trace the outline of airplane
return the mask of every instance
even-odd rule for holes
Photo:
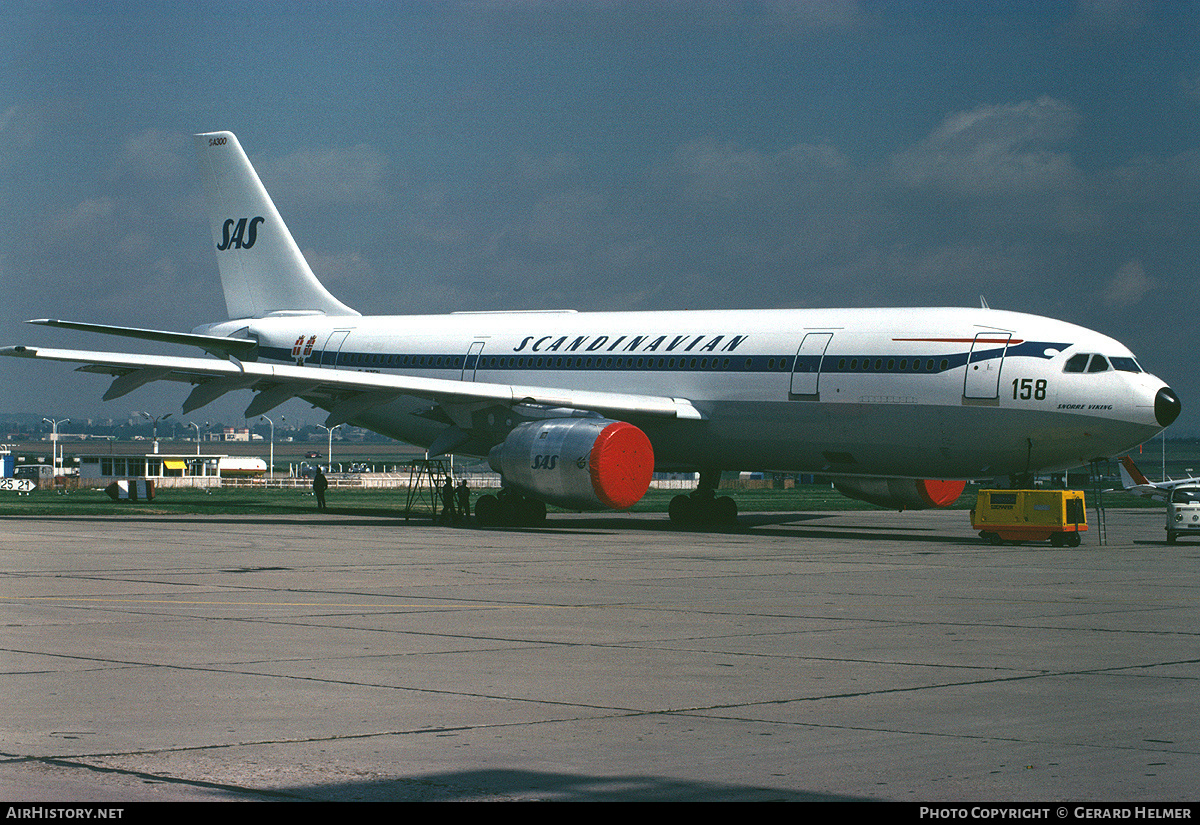
[[[1120,457],[1120,473],[1124,490],[1144,498],[1166,502],[1174,488],[1188,486],[1200,486],[1200,477],[1192,477],[1181,479],[1171,479],[1161,482],[1151,482],[1141,472],[1129,455]]]
[[[950,506],[971,478],[1027,478],[1119,454],[1153,437],[1179,417],[1180,399],[1162,380],[1143,370],[1129,349],[1108,336],[1052,318],[982,307],[586,312],[559,310],[464,312],[431,316],[363,316],[334,297],[314,275],[234,134],[215,131],[195,136],[228,319],[200,325],[189,333],[50,319],[29,323],[197,347],[209,356],[196,357],[8,346],[1,355],[83,364],[77,370],[114,376],[105,401],[161,379],[194,385],[182,407],[185,414],[235,390],[251,390],[247,419],[298,397],[327,412],[326,427],[348,422],[427,449],[431,457],[449,453],[483,456],[502,477],[501,495],[480,497],[475,516],[484,523],[540,523],[547,503],[574,510],[624,510],[643,498],[655,471],[698,472],[697,490],[671,500],[670,518],[679,525],[731,523],[738,514],[732,498],[715,495],[721,471],[760,470],[822,474],[846,495],[898,510]]]

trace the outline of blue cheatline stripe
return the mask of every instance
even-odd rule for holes
[[[887,374],[935,374],[967,365],[970,352],[900,355],[854,354],[803,355],[757,355],[669,356],[649,354],[572,356],[516,355],[466,355],[459,353],[385,353],[348,352],[344,350],[337,355],[337,366],[342,368],[409,372],[455,370],[470,369],[485,373],[491,371],[631,371],[767,373],[814,372],[819,369],[822,374],[862,373]],[[1062,351],[1070,345],[1042,342],[1024,342],[1014,346],[993,348],[975,352],[975,362],[1005,357],[1025,357],[1048,358],[1047,349]],[[260,353],[265,360],[293,363],[295,359],[288,348],[263,348]],[[309,365],[321,365],[325,352],[315,349],[303,362]]]

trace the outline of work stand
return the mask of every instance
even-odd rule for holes
[[[414,515],[421,516],[426,515],[436,521],[439,512],[441,488],[449,477],[449,472],[446,461],[441,459],[416,459],[409,462],[410,471],[405,513],[406,522]]]

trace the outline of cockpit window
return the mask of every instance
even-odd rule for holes
[[[1115,370],[1138,373],[1142,372],[1140,366],[1133,357],[1112,357],[1110,361]]]
[[[1063,372],[1070,373],[1080,373],[1085,371],[1087,366],[1090,355],[1085,353],[1081,353],[1073,356],[1067,361]]]
[[[1110,359],[1100,354],[1086,353],[1078,353],[1067,360],[1064,366],[1064,373],[1098,373],[1114,369],[1131,372],[1142,372],[1141,368],[1132,357],[1114,357]]]

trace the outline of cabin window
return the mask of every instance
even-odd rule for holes
[[[1093,373],[1106,371],[1110,368],[1107,359],[1101,355],[1097,354],[1093,355],[1087,371]]]

